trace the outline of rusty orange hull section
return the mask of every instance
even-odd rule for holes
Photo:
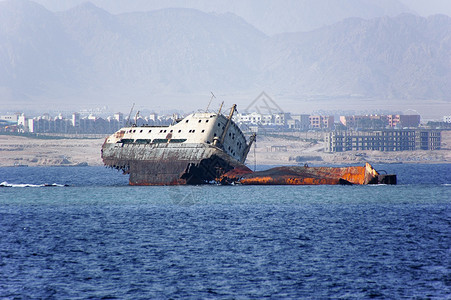
[[[228,172],[221,177],[219,181],[223,183],[237,183],[245,185],[326,185],[349,184],[355,184],[359,185],[368,184],[377,184],[381,183],[396,184],[396,175],[381,175],[368,163],[364,166],[338,167],[301,167],[297,166],[283,167],[278,167],[263,171],[255,172],[244,170],[235,169]]]

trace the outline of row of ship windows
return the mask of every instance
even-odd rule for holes
[[[135,129],[131,129],[127,132],[130,133],[136,133],[137,130]],[[161,128],[160,133],[165,133],[168,131],[162,129]],[[142,128],[139,132],[139,133],[143,133],[144,130]],[[178,133],[181,133],[182,131],[183,130],[178,130]],[[191,130],[188,132],[195,132],[195,130]],[[220,125],[222,124],[218,123],[218,127],[222,126]],[[152,131],[153,130],[149,130],[148,133],[151,133]],[[188,121],[190,120],[186,120],[186,123],[190,122]],[[200,123],[201,123],[202,120],[197,121]],[[207,123],[208,123],[209,120],[204,121]],[[174,131],[172,130],[169,131],[171,133]],[[225,129],[225,126],[223,126],[223,129]],[[202,130],[202,132],[205,132],[205,130]]]
[[[116,143],[129,144],[134,144],[132,143],[141,144],[162,143],[182,143],[186,141],[186,139],[153,139],[155,140],[147,139],[122,139]]]
[[[209,121],[210,120],[205,120],[205,123],[208,123]],[[202,121],[203,120],[199,120],[198,123],[201,123]],[[190,122],[188,121],[190,120],[186,120],[186,123]]]
[[[136,130],[129,130],[128,133],[136,133]],[[160,133],[167,133],[167,130],[160,130],[159,134]],[[189,133],[193,133],[196,131],[194,130],[189,130]],[[178,130],[178,133],[181,133],[182,131],[183,130]],[[140,130],[139,133],[143,133],[143,130]],[[170,130],[169,133],[173,133],[173,130]],[[149,130],[148,133],[151,133],[152,131],[153,130]],[[200,131],[203,133],[206,131],[204,130]]]

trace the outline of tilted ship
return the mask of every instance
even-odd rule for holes
[[[105,165],[120,170],[129,175],[129,185],[174,185],[216,183],[227,184],[305,185],[316,184],[376,184],[381,183],[396,184],[396,175],[380,175],[369,163],[362,167],[345,167],[341,168],[297,166],[273,168],[265,171],[253,172],[244,163],[251,147],[256,138],[255,134],[251,135],[248,142],[241,129],[232,120],[237,105],[233,105],[227,118],[220,112],[196,112],[167,126],[138,126],[134,125],[122,128],[110,136],[106,138],[101,151],[102,158]]]
[[[130,185],[166,185],[199,184],[208,183],[214,181],[222,175],[235,168],[247,169],[244,163],[256,135],[251,136],[248,143],[239,127],[233,122],[232,117],[236,109],[234,104],[228,117],[220,113],[208,112],[198,112],[191,114],[169,126],[132,126],[123,128],[107,138],[102,147],[102,158],[105,165],[122,170],[125,174],[130,174],[129,181]]]

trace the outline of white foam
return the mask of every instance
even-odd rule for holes
[[[0,182],[0,187],[17,187],[21,188],[26,187],[63,187],[66,185],[56,184],[58,183],[48,184],[42,184],[38,185],[34,184],[19,184],[9,183],[5,181],[1,183]]]

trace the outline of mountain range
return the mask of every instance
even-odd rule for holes
[[[150,11],[171,8],[189,8],[199,10],[203,12],[232,13],[241,17],[258,29],[266,34],[271,35],[288,32],[309,31],[338,22],[348,17],[360,17],[366,19],[385,16],[394,16],[404,13],[417,13],[400,1],[414,1],[412,0],[295,0],[191,0],[134,0],[122,1],[100,0],[91,0],[95,5],[115,14],[139,11]],[[54,11],[61,11],[66,10],[84,2],[86,0],[33,0]]]
[[[30,104],[53,98],[53,103],[68,102],[90,103],[114,105],[124,101],[129,105],[131,100],[157,99],[159,95],[207,95],[211,92],[257,95],[257,91],[265,90],[284,97],[307,98],[355,97],[369,99],[417,99],[451,101],[451,18],[442,14],[425,18],[410,14],[369,18],[350,18],[309,31],[268,35],[237,15],[230,13],[208,13],[190,8],[169,8],[145,12],[133,12],[114,15],[88,2],[63,12],[52,12],[40,5],[27,0],[0,1],[0,101],[6,106]]]

